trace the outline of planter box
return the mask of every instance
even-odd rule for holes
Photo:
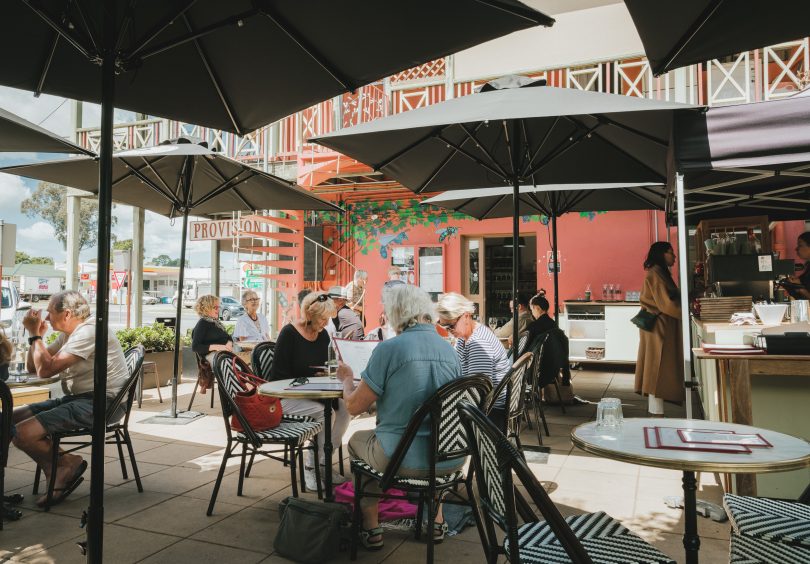
[[[161,352],[147,352],[144,358],[144,362],[155,362],[158,372],[160,387],[165,386],[170,383],[173,373],[174,351],[163,351]],[[150,375],[144,379],[143,384],[144,389],[154,388],[154,378]],[[179,371],[182,375],[183,365],[183,356],[181,353],[179,361]]]

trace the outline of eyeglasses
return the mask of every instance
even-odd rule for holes
[[[258,298],[252,298],[245,301],[247,302],[259,302],[260,300],[260,298],[256,297]]]
[[[317,297],[315,301],[321,302],[325,302],[329,300],[330,298],[328,294],[324,293],[325,294],[321,294]]]
[[[308,377],[300,377],[293,379],[290,384],[291,387],[295,387],[303,385],[309,383]]]
[[[448,331],[454,331],[456,327],[456,326],[466,314],[464,314],[458,318],[453,322],[448,324],[439,324],[439,326]]]

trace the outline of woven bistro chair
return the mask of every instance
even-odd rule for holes
[[[145,351],[143,345],[137,345],[124,352],[129,374],[127,381],[115,397],[108,403],[105,416],[106,434],[105,444],[116,444],[123,478],[129,479],[123,449],[123,445],[127,448],[138,492],[144,492],[128,427],[132,405],[134,401],[137,384],[141,377],[141,372]],[[82,428],[71,431],[58,432],[51,435],[52,445],[52,469],[57,467],[58,458],[61,454],[70,453],[91,445],[90,437],[92,432],[91,428]],[[55,485],[55,472],[52,472],[48,484],[47,496],[44,506],[45,511],[49,510],[52,502]],[[42,469],[37,465],[33,490],[34,495],[38,493]],[[69,449],[60,452],[61,447],[71,445]],[[82,440],[72,440],[80,437],[88,437]]]
[[[485,375],[475,375],[457,379],[444,385],[418,409],[411,419],[384,472],[379,472],[362,459],[352,459],[351,466],[355,482],[354,516],[352,530],[351,558],[356,560],[358,539],[361,520],[360,504],[362,497],[379,497],[364,491],[363,480],[369,478],[379,482],[382,492],[393,487],[419,497],[416,537],[420,538],[425,504],[428,510],[427,559],[428,564],[433,563],[434,543],[433,525],[440,502],[470,504],[480,530],[481,524],[478,508],[473,496],[472,476],[465,477],[463,471],[455,471],[447,475],[437,474],[436,464],[443,461],[466,457],[469,453],[467,441],[461,430],[456,406],[461,402],[469,402],[479,406],[483,405],[492,389],[491,381]],[[425,478],[410,478],[398,476],[397,473],[406,454],[422,425],[427,419],[430,427],[429,476]],[[467,492],[467,499],[462,498],[455,490],[463,483]],[[446,494],[454,495],[453,501],[436,499]],[[398,498],[387,494],[386,497]]]
[[[265,450],[263,447],[270,445],[282,446],[285,452],[289,452],[289,464],[292,490],[294,498],[298,496],[298,485],[296,469],[300,470],[301,490],[306,491],[303,463],[303,450],[310,448],[317,452],[317,434],[321,431],[322,425],[308,416],[284,415],[279,426],[263,431],[254,431],[233,399],[236,394],[245,390],[234,371],[234,361],[242,372],[250,372],[250,368],[238,357],[232,353],[223,351],[216,354],[214,358],[213,369],[220,396],[227,438],[227,443],[207,511],[208,516],[212,515],[217,496],[228,460],[237,456],[241,459],[237,491],[237,495],[242,496],[248,452],[252,457],[257,454],[276,460],[285,460],[275,454],[283,450]],[[243,429],[242,433],[231,429],[231,416],[237,417]],[[322,497],[318,464],[315,471],[318,488],[318,498]],[[241,453],[235,451],[241,447]]]

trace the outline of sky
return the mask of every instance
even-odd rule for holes
[[[41,218],[29,218],[20,212],[20,203],[36,189],[37,181],[0,173],[0,219],[17,226],[17,249],[33,256],[50,256],[58,264],[66,261],[65,250],[61,243],[56,241],[53,228]],[[44,94],[36,98],[29,92],[0,86],[0,107],[64,137],[70,137],[72,133],[71,120],[72,101]],[[147,210],[144,241],[145,255],[147,259],[163,254],[176,258],[180,256],[182,220],[173,221]],[[133,208],[116,204],[112,214],[119,219],[112,231],[118,239],[132,239],[132,224]],[[0,166],[31,163],[64,158],[66,155],[0,153]],[[187,253],[191,266],[210,266],[210,242],[188,242]],[[85,102],[83,110],[83,127],[99,126],[100,121],[100,106]],[[134,119],[133,113],[116,110],[114,122],[119,123]],[[80,261],[85,262],[96,257],[97,249],[93,247],[80,252]],[[226,266],[227,257],[223,257],[221,265]]]

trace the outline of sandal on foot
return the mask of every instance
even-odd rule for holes
[[[361,529],[359,534],[361,542],[366,549],[374,551],[382,549],[384,545],[383,534],[383,530],[380,526],[369,529]],[[372,537],[379,537],[379,540],[371,540]]]
[[[448,531],[448,527],[447,523],[443,521],[442,523],[434,522],[433,533],[434,536],[433,539],[434,544],[438,544],[443,541]]]
[[[62,488],[54,488],[53,492],[54,496],[48,503],[47,497],[42,503],[36,503],[41,507],[52,507],[62,502],[84,481],[84,477],[82,476],[88,467],[87,461],[82,461],[70,481]]]

